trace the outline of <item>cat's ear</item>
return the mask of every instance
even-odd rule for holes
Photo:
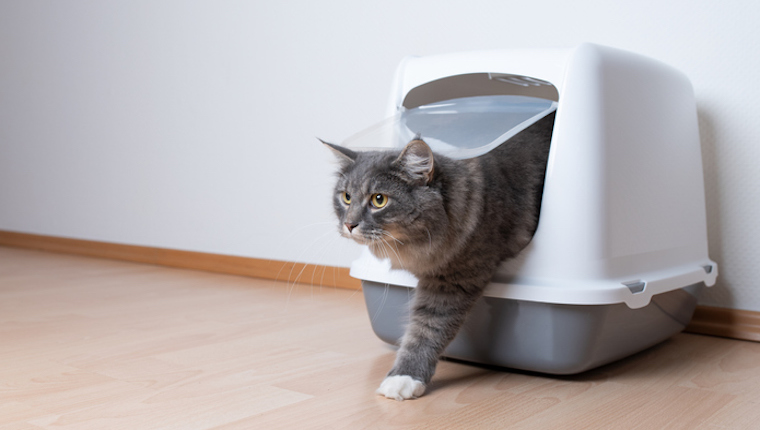
[[[338,145],[327,142],[321,139],[317,138],[322,143],[333,151],[341,162],[346,162],[353,163],[357,157],[357,153],[347,148],[342,147]]]
[[[420,181],[426,184],[432,180],[434,169],[434,158],[433,153],[429,146],[418,136],[408,143],[394,163],[402,168],[405,173],[415,182]]]

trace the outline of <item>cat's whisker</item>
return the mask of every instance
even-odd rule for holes
[[[392,248],[391,248],[391,244],[389,244],[386,240],[386,243],[393,252],[394,250],[398,264],[400,264],[402,269],[405,269],[404,264],[399,254],[398,243],[401,243],[403,246],[403,242],[400,241],[391,236],[395,241]]]
[[[321,222],[317,222],[301,226],[292,231],[281,239],[276,250],[273,254],[280,254],[282,249],[285,247],[293,247],[288,242],[301,231],[309,228],[326,225],[333,226],[335,225],[334,221],[325,221]],[[279,281],[279,277],[287,264],[283,264],[275,277],[275,281]],[[331,228],[330,230],[318,229],[326,234],[331,234],[335,231]],[[282,261],[269,258],[266,263],[278,263]]]
[[[385,259],[391,259],[390,251],[388,243],[384,239],[380,238],[378,238],[378,242],[382,251],[383,255]]]
[[[386,288],[384,289],[380,304],[377,310],[374,314],[371,319],[371,324],[373,324],[374,323],[376,318],[381,314],[382,309],[383,309],[385,304],[386,304],[389,293],[389,286],[390,285],[386,284]]]
[[[403,261],[402,261],[400,256],[396,248],[396,250],[383,238],[379,238],[382,242],[388,249],[394,253],[396,257],[396,261],[400,264],[402,269],[404,269]],[[387,257],[390,258],[390,255],[386,252]]]
[[[403,242],[395,237],[390,233],[386,231],[382,231],[382,234],[389,237],[399,244],[404,245],[404,242]]]
[[[389,257],[385,248],[384,244],[381,239],[377,238],[373,238],[372,241],[372,246],[379,251],[383,258],[388,259]]]
[[[324,256],[332,244],[340,236],[331,236],[328,240],[322,243],[321,252],[319,249],[317,252]],[[322,273],[322,279],[324,279],[324,274],[327,269],[327,265],[314,265],[314,270],[312,270],[312,274],[311,278],[310,285],[312,289],[312,293],[313,295],[314,281],[317,270],[321,267],[323,268]],[[320,282],[320,291],[322,286]]]
[[[315,245],[318,241],[327,236],[335,233],[332,231],[327,231],[318,237],[309,244],[303,248],[295,260],[297,261],[301,259],[305,252]],[[280,276],[287,265],[287,263],[283,263],[280,269],[275,277],[275,281],[280,281]],[[333,223],[319,222],[321,223],[314,223],[300,228],[297,230],[302,230],[308,227],[312,227],[316,225],[329,224],[335,224]],[[291,266],[291,271],[288,278],[285,282],[290,282],[290,277],[295,266]],[[270,260],[271,262],[275,260]]]
[[[290,271],[288,275],[287,282],[288,293],[287,302],[289,303],[291,297],[297,283],[297,282],[303,274],[308,264],[303,264],[303,266],[297,275],[293,278],[293,273],[296,267],[296,264],[293,264]],[[332,234],[332,232],[327,232],[318,237],[314,240],[301,251],[297,257],[296,261],[300,260],[303,255],[307,250],[311,248],[317,243],[323,239],[326,235]],[[276,278],[279,279],[280,274],[285,266],[284,264],[278,273]]]
[[[340,238],[340,236],[333,236],[324,246],[323,255],[328,253],[327,252],[331,249],[334,242]],[[332,265],[332,277],[333,281],[332,286],[333,290],[338,288],[337,281],[337,267]],[[324,281],[328,267],[327,265],[323,265],[324,269],[322,271],[319,282],[320,292],[324,286]],[[340,240],[340,243],[344,246],[350,242]],[[313,275],[312,277],[312,283],[313,281]]]

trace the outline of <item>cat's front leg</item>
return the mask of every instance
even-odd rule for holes
[[[474,302],[480,297],[480,293],[457,286],[436,285],[421,282],[416,291],[411,310],[410,322],[403,337],[393,367],[376,392],[390,399],[401,400],[416,398],[423,394],[435,371],[439,356],[458,332]]]

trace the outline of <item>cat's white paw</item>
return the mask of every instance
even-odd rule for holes
[[[420,397],[426,390],[425,384],[406,375],[397,375],[386,377],[377,390],[376,393],[385,397],[399,401]]]

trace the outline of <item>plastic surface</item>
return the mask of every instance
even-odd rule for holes
[[[686,264],[657,271],[637,273],[629,278],[609,279],[576,279],[524,277],[509,275],[510,265],[519,265],[530,251],[526,249],[516,261],[506,263],[485,290],[484,295],[489,297],[557,304],[590,305],[601,305],[625,303],[631,310],[647,306],[654,295],[670,291],[698,283],[713,285],[717,275],[712,262],[706,259],[704,264]],[[390,261],[378,259],[371,254],[368,249],[364,249],[361,256],[352,263],[350,273],[352,277],[367,281],[414,288],[418,281],[416,277],[407,271],[390,268]]]
[[[596,306],[555,304],[487,297],[477,303],[460,332],[444,352],[444,356],[485,364],[553,374],[575,374],[603,365],[650,347],[683,330],[690,320],[697,303],[696,295],[702,287],[698,284],[655,296],[647,307],[634,310],[623,304],[601,305]],[[414,292],[412,288],[363,282],[363,290],[373,329],[378,337],[390,344],[398,344],[408,320],[409,302]]]
[[[472,158],[488,152],[550,113],[556,110],[557,103],[550,100],[532,97],[515,95],[498,95],[459,98],[441,101],[406,110],[347,139],[341,144],[355,150],[380,150],[394,148],[402,148],[419,134],[435,152],[457,159]]]
[[[475,52],[406,59],[397,71],[389,109],[396,114],[412,110],[419,102],[435,103],[436,95],[447,101],[453,94],[460,98],[492,91],[504,96],[513,91],[523,96],[545,94],[554,87],[558,100],[539,223],[532,241],[517,259],[504,263],[486,292],[488,296],[544,303],[597,305],[623,303],[633,310],[647,305],[653,296],[700,282],[713,286],[717,275],[717,265],[708,257],[703,176],[696,110],[692,87],[684,75],[662,63],[635,54],[586,43],[570,50],[532,50]],[[352,264],[351,274],[359,279],[413,287],[417,282],[412,275],[390,270],[390,266],[366,252]],[[500,82],[497,86],[493,75],[519,76],[518,80]],[[424,94],[414,90],[425,87]],[[461,85],[463,75],[468,85]]]

